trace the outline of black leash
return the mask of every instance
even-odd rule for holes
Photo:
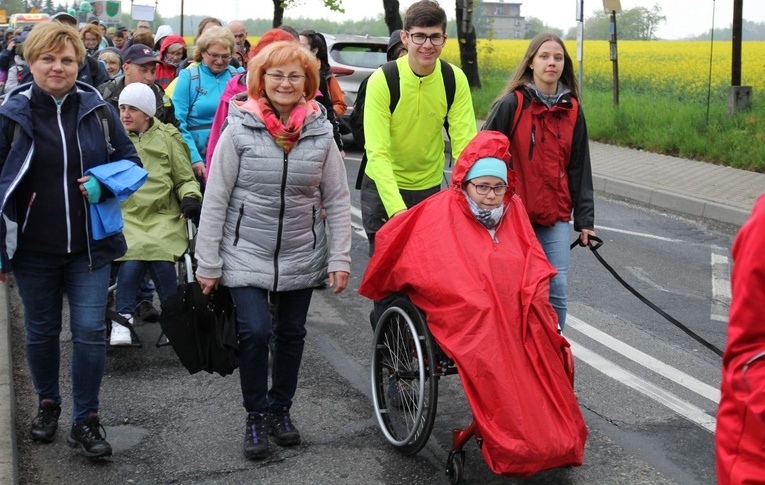
[[[623,286],[640,300],[688,335],[720,357],[723,357],[723,351],[718,348],[694,332],[686,326],[651,302],[624,280],[603,258],[597,251],[603,245],[603,241],[599,238],[594,236],[590,236],[588,245],[587,245],[597,259]],[[578,246],[586,247],[578,238],[576,241],[571,244],[571,250]]]

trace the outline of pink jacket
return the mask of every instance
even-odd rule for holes
[[[206,175],[209,173],[212,157],[228,114],[230,100],[236,95],[247,91],[246,80],[246,74],[242,73],[233,77],[228,82],[221,98],[214,117],[208,141],[206,157]]]

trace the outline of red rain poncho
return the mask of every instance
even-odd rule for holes
[[[723,360],[721,396],[717,416],[716,443],[716,460],[719,485],[738,484],[765,484],[765,316],[765,235],[765,195],[756,202],[751,216],[741,229],[735,240],[732,251],[734,263],[731,280],[732,296],[728,329],[728,340]]]
[[[395,292],[405,293],[424,313],[430,329],[439,346],[457,365],[462,384],[483,442],[483,457],[494,473],[515,476],[527,476],[549,468],[582,463],[587,430],[564,365],[564,350],[568,353],[568,342],[557,333],[557,317],[548,300],[550,278],[555,274],[536,238],[521,200],[509,189],[504,198],[506,211],[497,227],[494,241],[488,230],[475,219],[461,189],[466,173],[482,157],[494,157],[509,162],[508,139],[499,132],[481,131],[466,147],[453,174],[453,185],[387,222],[377,234],[375,252],[367,268],[359,293],[377,301]],[[508,185],[514,186],[514,174],[509,170]]]

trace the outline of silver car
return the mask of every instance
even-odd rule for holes
[[[348,110],[340,121],[341,131],[344,135],[350,133],[349,117],[361,82],[375,70],[387,61],[386,52],[389,38],[358,35],[334,34],[323,34],[327,43],[329,61],[332,72],[345,94],[345,101],[348,106]]]

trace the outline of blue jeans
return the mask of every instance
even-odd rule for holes
[[[235,306],[239,332],[240,379],[244,405],[247,412],[267,413],[274,409],[290,409],[296,389],[306,333],[305,325],[313,289],[307,289],[274,293],[275,310],[273,320],[269,313],[268,290],[251,287],[238,287],[230,289]],[[271,377],[271,390],[268,389],[268,379],[269,343],[273,332],[274,344]]]
[[[99,409],[99,389],[104,372],[106,356],[105,329],[105,316],[110,270],[109,264],[93,269],[89,269],[89,258],[86,252],[62,255],[17,251],[13,259],[13,270],[23,304],[26,335],[26,350],[27,360],[38,400],[51,399],[60,404],[61,400],[59,387],[60,347],[59,339],[62,327],[63,294],[68,295],[72,348],[71,376],[73,400],[73,421],[80,421]]]
[[[174,263],[167,261],[146,261],[129,260],[121,262],[117,280],[117,286],[115,302],[115,308],[118,313],[132,315],[136,306],[136,295],[144,281],[144,274],[148,268],[157,290],[161,302],[174,295],[177,289],[177,277]]]
[[[567,313],[567,283],[570,260],[571,231],[568,222],[558,221],[552,226],[533,225],[536,235],[550,264],[559,272],[550,282],[550,301],[558,317],[558,323],[562,331],[564,327]]]

